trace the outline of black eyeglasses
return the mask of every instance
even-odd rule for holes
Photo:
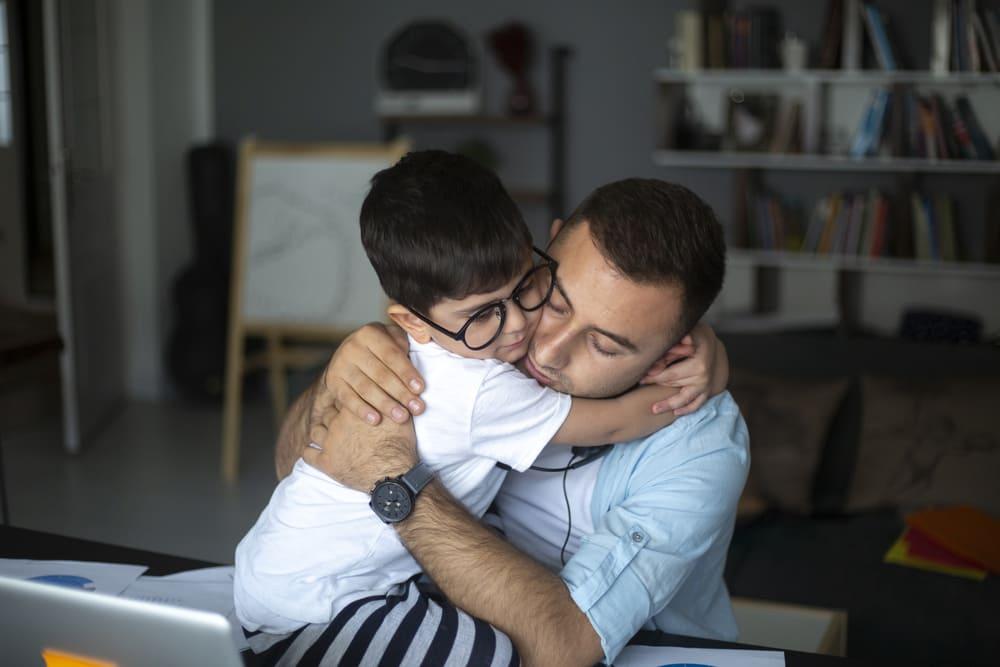
[[[516,286],[509,297],[486,304],[474,312],[462,327],[456,333],[444,328],[425,315],[411,308],[411,312],[420,319],[438,331],[457,341],[464,343],[470,350],[476,351],[484,349],[494,342],[503,331],[507,313],[507,302],[512,300],[522,311],[531,312],[543,306],[550,298],[555,281],[555,273],[559,263],[536,247],[532,250],[541,257],[542,261],[529,270]]]

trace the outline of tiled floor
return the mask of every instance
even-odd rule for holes
[[[131,403],[80,455],[69,455],[62,449],[58,421],[3,433],[3,450],[12,525],[230,564],[235,546],[266,503],[276,483],[272,460],[275,427],[266,399],[247,406],[243,427],[241,475],[237,485],[225,485],[220,476],[221,409],[170,404]]]

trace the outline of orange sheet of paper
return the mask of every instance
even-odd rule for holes
[[[978,581],[983,581],[988,574],[985,570],[967,567],[943,564],[937,561],[920,557],[910,552],[910,547],[906,539],[905,532],[892,546],[884,557],[884,562],[906,566],[933,572],[971,579]]]
[[[45,662],[45,667],[117,667],[116,663],[98,659],[76,655],[57,650],[47,648],[42,650],[42,657]]]
[[[951,508],[922,510],[906,517],[907,523],[941,546],[965,558],[978,564],[990,572],[1000,573],[1000,521],[985,513],[972,507],[960,506]]]

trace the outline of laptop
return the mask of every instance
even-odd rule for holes
[[[59,667],[176,667],[180,665],[208,665],[224,667],[241,667],[243,663],[232,640],[228,622],[222,615],[122,598],[50,584],[0,577],[0,661],[5,665]]]

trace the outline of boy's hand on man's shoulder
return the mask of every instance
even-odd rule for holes
[[[722,392],[728,384],[729,370],[726,349],[709,325],[698,323],[692,331],[667,351],[659,361],[655,363],[641,380],[641,384],[656,384],[679,388],[677,394],[654,405],[654,412],[671,410],[678,416],[690,414],[701,408],[710,397]]]
[[[310,419],[310,427],[323,421],[323,416],[331,407],[350,412],[371,425],[379,424],[385,416],[398,423],[405,423],[411,414],[420,414],[425,406],[418,396],[423,390],[423,380],[409,360],[407,335],[397,326],[378,323],[369,323],[350,334],[338,347],[329,361],[313,398]]]

